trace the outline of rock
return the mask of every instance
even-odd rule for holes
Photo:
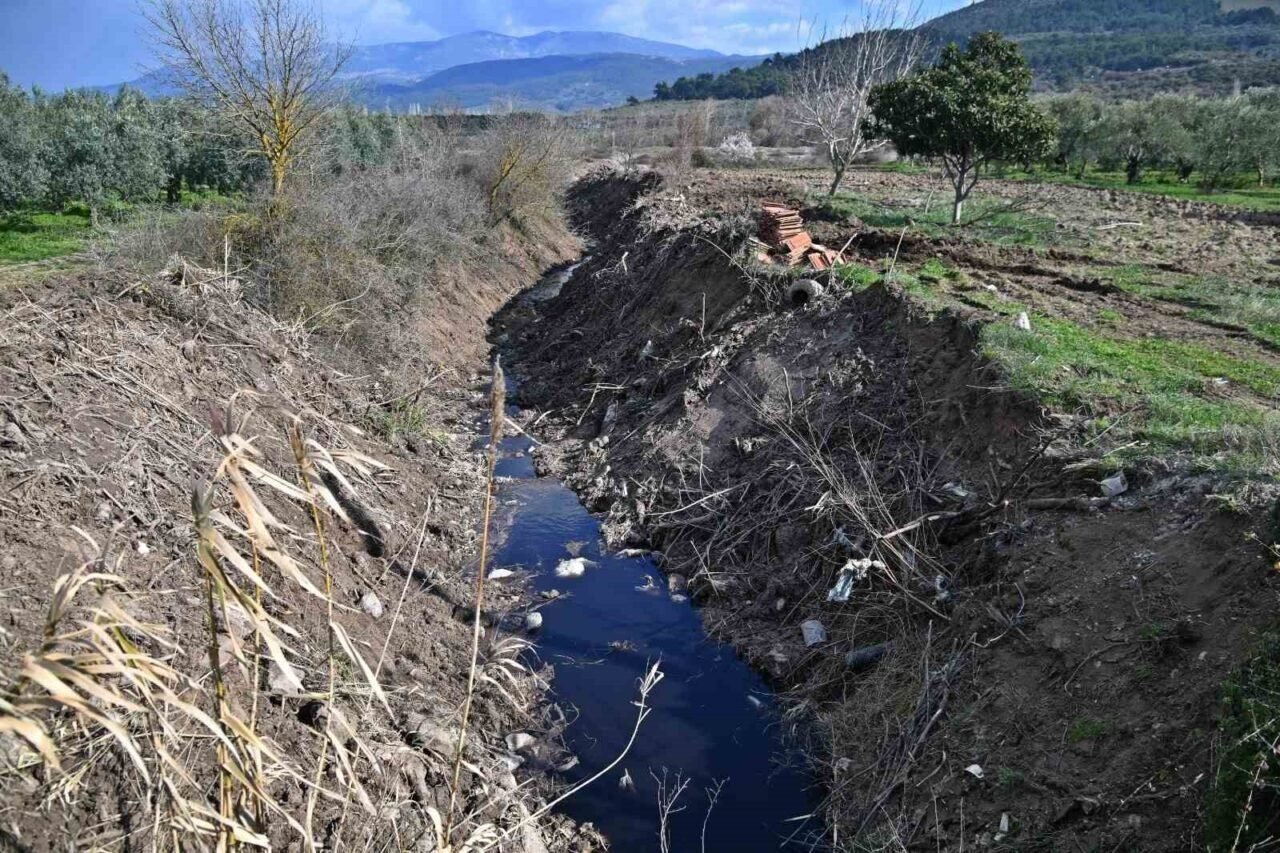
[[[534,611],[527,614],[525,618],[525,626],[527,631],[532,632],[537,632],[543,627],[543,615],[539,611]]]
[[[524,764],[524,758],[520,756],[512,754],[499,754],[498,759],[499,764],[509,772],[516,770]]]
[[[303,687],[297,676],[282,669],[277,662],[272,661],[268,669],[267,685],[270,690],[283,695],[300,695],[303,691]]]
[[[95,520],[101,523],[106,523],[110,521],[112,517],[112,510],[109,503],[103,502],[97,505],[95,513]]]
[[[801,623],[801,629],[804,641],[807,647],[813,647],[826,641],[827,635],[825,628],[819,620],[811,619]]]
[[[887,642],[852,650],[846,654],[844,660],[846,665],[855,671],[865,670],[877,664],[892,648],[892,643]]]
[[[183,342],[179,348],[182,355],[187,361],[194,361],[197,349],[196,340],[190,339]]]
[[[359,600],[359,606],[361,610],[376,619],[381,618],[384,612],[383,604],[376,594],[371,591],[366,591]]]
[[[521,752],[527,750],[536,743],[536,739],[530,734],[523,732],[519,732],[506,735],[505,742],[508,748],[513,752]]]
[[[1014,320],[1013,324],[1015,328],[1029,332],[1033,329],[1027,312],[1020,312]]]
[[[0,569],[7,571],[12,571],[16,569],[18,564],[17,558],[12,555],[6,555],[0,562]]]

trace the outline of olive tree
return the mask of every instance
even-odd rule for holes
[[[904,17],[896,0],[868,0],[862,4],[863,16],[857,26],[802,52],[788,81],[786,102],[789,122],[805,140],[823,147],[834,175],[827,194],[836,194],[848,168],[861,154],[885,144],[867,133],[870,116],[869,99],[875,86],[899,79],[918,63],[924,41],[913,27],[910,14]]]
[[[1057,138],[1057,151],[1053,160],[1066,172],[1074,162],[1076,178],[1083,177],[1091,160],[1096,157],[1101,140],[1101,131],[1103,120],[1103,109],[1101,104],[1094,96],[1081,92],[1047,98],[1043,103],[1046,110],[1055,121],[1058,129]]]
[[[9,83],[7,76],[0,72],[0,130],[0,212],[13,209],[43,197],[49,173],[40,156],[40,134],[35,100],[26,91]]]
[[[875,132],[891,140],[900,154],[939,158],[954,190],[952,222],[959,225],[965,202],[979,178],[980,169],[991,161],[1040,159],[1051,150],[1055,134],[1054,121],[1030,100],[1031,72],[1017,45],[994,32],[975,35],[963,51],[953,43],[944,48],[937,64],[905,78],[875,87],[870,97]]]
[[[320,13],[303,0],[150,0],[148,12],[161,60],[177,84],[190,94],[211,104],[242,125],[269,166],[274,194],[279,195],[300,147],[339,98],[334,81],[350,54],[349,46],[335,46],[327,37]]]

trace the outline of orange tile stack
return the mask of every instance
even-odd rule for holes
[[[769,251],[792,266],[806,262],[816,270],[828,269],[834,264],[845,262],[840,253],[814,243],[811,236],[804,228],[804,223],[799,211],[776,202],[762,202],[758,216],[759,230],[759,239],[769,247]]]

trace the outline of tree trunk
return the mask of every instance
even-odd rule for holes
[[[963,189],[963,177],[962,175],[960,181],[955,188],[955,196],[953,206],[952,225],[959,225],[961,221],[965,196]]]
[[[1126,162],[1126,180],[1127,184],[1136,184],[1140,175],[1141,169],[1141,164],[1139,159],[1134,157],[1129,157]]]
[[[270,163],[272,177],[273,195],[279,197],[282,192],[286,171],[286,163],[283,157],[273,157]]]
[[[1261,188],[1265,187],[1266,171],[1264,163],[1259,159],[1256,164],[1256,169],[1258,180],[1258,187]]]
[[[834,197],[839,188],[843,178],[846,168],[845,166],[833,164],[834,172],[834,176],[828,192],[828,197]]]

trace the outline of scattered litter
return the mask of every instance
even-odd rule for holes
[[[582,550],[588,542],[575,540],[570,541],[565,543],[565,551],[572,557],[576,557],[580,556]]]
[[[852,650],[845,655],[844,662],[851,670],[858,671],[867,669],[877,664],[893,647],[892,643],[886,642]]]
[[[630,775],[628,770],[624,768],[624,774],[619,778],[618,787],[622,790],[630,792],[634,792],[636,788],[634,781]]]
[[[654,578],[650,575],[647,574],[643,576],[644,578],[644,584],[634,587],[636,591],[651,593],[657,592],[659,588]]]
[[[975,763],[965,768],[965,771],[977,779],[981,779],[984,778],[985,772],[981,766]]]
[[[555,600],[561,596],[560,590],[552,589],[550,590],[546,590],[539,594],[541,598],[548,601]]]
[[[681,594],[671,594],[670,599],[672,602],[679,603],[683,603],[688,601],[688,596]]]
[[[999,842],[1009,835],[1011,823],[1008,813],[1002,813],[999,823],[998,830],[993,840]]]
[[[584,576],[588,561],[580,557],[574,557],[567,560],[561,560],[557,565],[555,569],[555,576],[565,578],[574,578]]]
[[[616,556],[623,558],[637,558],[653,556],[656,552],[644,549],[626,548],[617,552]]]
[[[1026,312],[1020,312],[1014,320],[1014,327],[1024,331],[1031,331],[1032,328],[1028,313]]]
[[[796,307],[800,307],[822,296],[824,292],[823,286],[815,280],[805,278],[793,282],[788,289],[787,296],[789,302]]]
[[[376,619],[381,618],[384,612],[384,606],[376,594],[371,591],[366,591],[359,601],[359,606],[361,610]]]
[[[888,567],[881,561],[867,558],[849,559],[842,568],[835,584],[828,592],[827,600],[833,602],[847,602],[853,590],[854,584],[863,582],[867,579],[870,569],[875,568],[884,570]]]
[[[765,703],[758,697],[748,693],[747,698],[748,702],[757,710],[763,710],[765,707]]]
[[[639,352],[639,358],[644,359],[652,357],[654,350],[654,346],[652,340],[647,340]]]
[[[499,754],[498,759],[499,763],[508,771],[514,771],[523,765],[524,761],[523,757],[512,754]]]
[[[826,641],[827,635],[825,628],[820,621],[813,619],[802,622],[800,626],[806,647],[813,647]]]
[[[534,611],[527,614],[525,618],[525,626],[527,631],[532,632],[539,631],[543,625],[543,617],[542,612]]]
[[[524,732],[511,733],[505,737],[505,742],[509,750],[513,752],[522,752],[535,744],[536,740],[532,735]]]
[[[512,570],[499,568],[501,569],[494,569],[488,574],[487,579],[493,581],[508,579],[515,576],[516,573]]]
[[[667,577],[669,592],[674,595],[685,593],[688,587],[688,583],[687,579],[684,575],[677,573],[673,573]]]
[[[832,543],[840,546],[849,551],[856,551],[854,543],[850,540],[845,532],[843,527],[837,527],[832,536]]]
[[[780,596],[775,602],[774,608],[776,612],[781,612],[785,609],[786,605],[786,599]]]
[[[578,766],[580,762],[579,758],[574,755],[570,755],[567,759],[555,767],[557,771],[563,773],[567,772]]]
[[[1127,479],[1123,471],[1104,479],[1100,483],[1103,494],[1107,497],[1116,497],[1125,493],[1128,489]]]
[[[935,603],[940,604],[947,604],[954,598],[954,594],[950,587],[950,582],[944,575],[936,575],[934,581],[935,599]]]

